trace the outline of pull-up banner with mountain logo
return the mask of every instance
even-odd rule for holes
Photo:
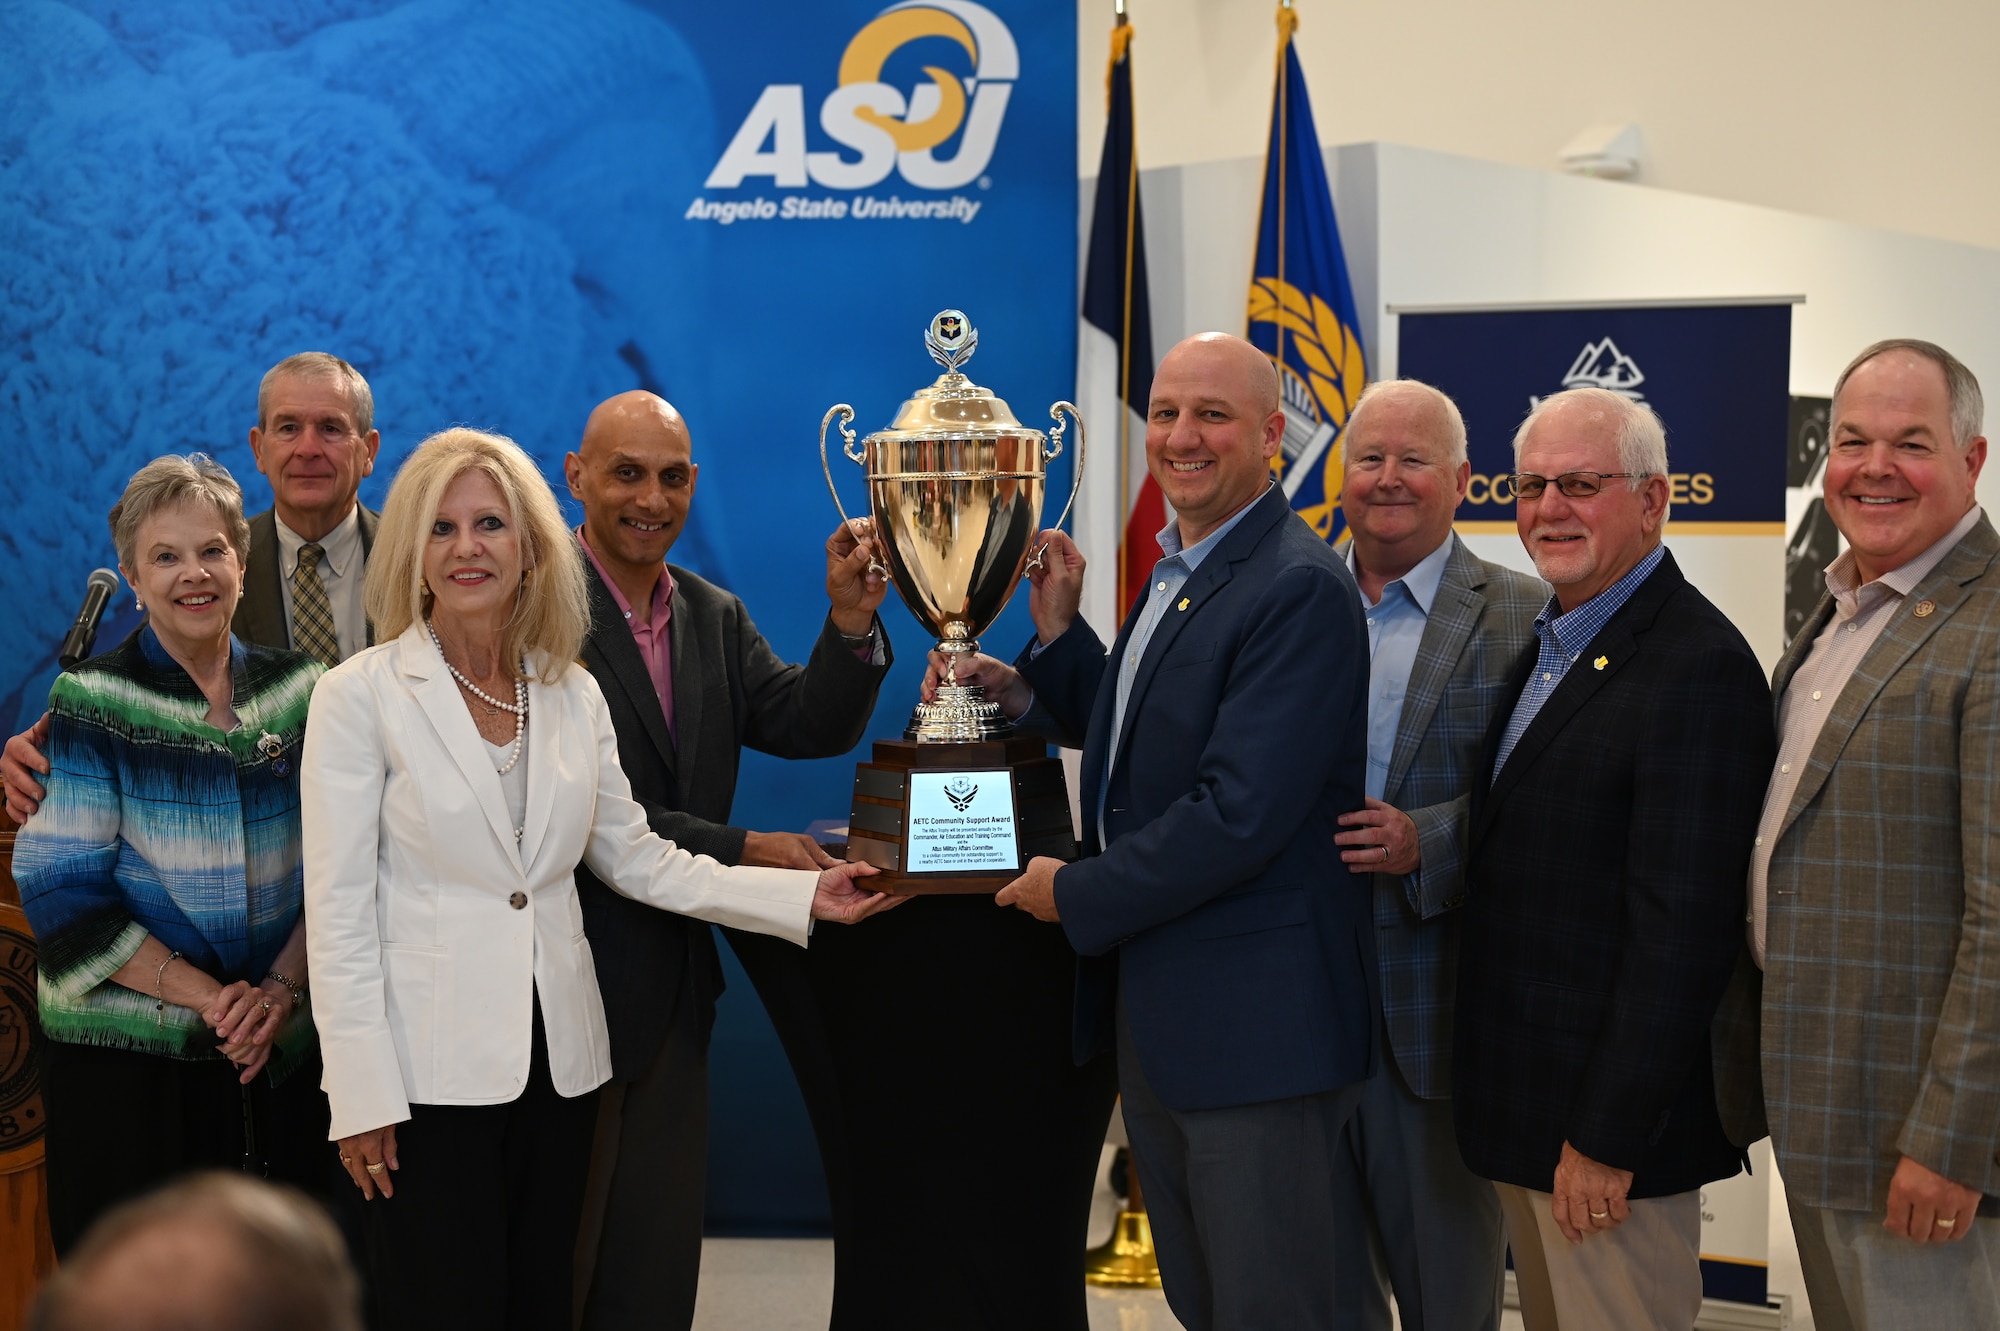
[[[1791,315],[1790,302],[1740,303],[1399,311],[1398,374],[1434,385],[1454,398],[1466,420],[1473,477],[1457,516],[1461,531],[1513,530],[1514,502],[1502,479],[1513,471],[1512,436],[1537,401],[1566,389],[1591,385],[1646,402],[1667,427],[1672,522],[1682,532],[1781,535],[1784,531]]]

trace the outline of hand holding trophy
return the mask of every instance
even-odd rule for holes
[[[934,697],[918,703],[903,740],[877,742],[873,762],[858,767],[847,858],[869,862],[884,872],[871,885],[897,893],[998,891],[1035,855],[1073,859],[1075,847],[1061,763],[1046,757],[1042,743],[1013,734],[1013,725],[978,685],[959,683],[956,668],[1007,604],[1024,572],[1042,567],[1048,544],[1037,545],[1048,463],[1061,455],[1065,429],[1075,423],[1080,483],[1084,445],[1082,422],[1074,405],[1058,401],[1049,412],[1056,426],[1047,434],[1020,424],[1003,401],[959,372],[977,346],[978,334],[962,312],[947,309],[930,321],[925,344],[946,373],[907,400],[889,428],[856,442],[852,407],[841,403],[825,413],[820,430],[821,461],[837,508],[851,526],[832,477],[826,432],[838,417],[846,457],[867,469],[875,548],[906,605],[930,634],[947,665]],[[1076,493],[1075,484],[1055,527],[1066,518]]]

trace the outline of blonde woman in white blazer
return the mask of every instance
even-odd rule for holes
[[[379,1327],[569,1327],[571,1262],[594,1121],[594,1090],[611,1075],[605,1021],[572,875],[581,862],[618,891],[670,911],[806,943],[813,919],[855,922],[893,902],[852,884],[860,865],[814,872],[731,867],[683,851],[647,831],[645,810],[631,799],[597,683],[574,661],[589,622],[582,563],[553,495],[526,454],[502,437],[454,428],[416,448],[391,487],[368,570],[367,605],[382,640],[319,681],[302,762],[305,905],[314,1004],[340,1161],[362,1194],[362,1248]]]

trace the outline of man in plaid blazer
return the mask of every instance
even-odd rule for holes
[[[1370,876],[1389,1059],[1366,1085],[1336,1165],[1336,1188],[1345,1213],[1336,1268],[1356,1273],[1357,1298],[1342,1303],[1347,1326],[1385,1331],[1391,1326],[1390,1287],[1404,1327],[1489,1331],[1499,1325],[1506,1248],[1498,1200],[1490,1184],[1466,1169],[1455,1141],[1450,1093],[1451,1022],[1464,877],[1467,808],[1483,740],[1518,661],[1534,642],[1533,620],[1550,593],[1541,581],[1475,557],[1451,530],[1470,477],[1464,420],[1448,396],[1416,381],[1388,380],[1368,386],[1346,425],[1342,505],[1351,536],[1347,558],[1362,592],[1371,648],[1366,808],[1340,816],[1342,856],[1352,873]]]
[[[1764,672],[1740,632],[1686,581],[1660,540],[1668,503],[1665,433],[1648,407],[1600,389],[1575,389],[1542,400],[1516,436],[1517,528],[1554,596],[1534,623],[1540,647],[1517,670],[1485,747],[1492,786],[1474,783],[1453,1049],[1457,1136],[1467,1166],[1497,1185],[1528,1331],[1692,1327],[1701,1304],[1699,1188],[1740,1171],[1742,1157],[1718,1122],[1709,1031],[1740,946],[1741,887],[1774,743]]]
[[[1749,879],[1748,943],[1718,1025],[1718,1082],[1727,1126],[1739,1144],[1770,1132],[1782,1171],[1816,1326],[1832,1328],[2000,1328],[2000,932],[2000,538],[1974,499],[1985,452],[1979,384],[1960,362],[1933,344],[1899,339],[1869,347],[1849,365],[1834,390],[1825,506],[1850,547],[1826,570],[1827,591],[1775,673],[1780,750],[1770,776]]]

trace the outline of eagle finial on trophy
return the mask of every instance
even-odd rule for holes
[[[963,312],[955,309],[947,309],[940,312],[932,319],[925,333],[925,342],[931,356],[949,372],[956,372],[975,352],[978,342],[977,331]]]

